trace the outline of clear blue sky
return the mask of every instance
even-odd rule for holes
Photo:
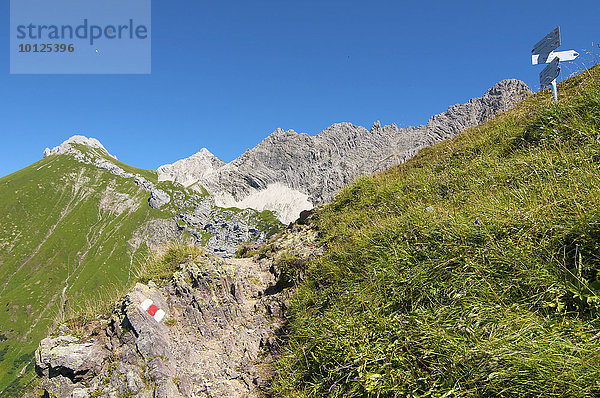
[[[122,161],[149,170],[190,155],[205,147],[225,161],[231,161],[279,127],[314,135],[335,122],[347,122],[370,127],[375,120],[402,126],[425,124],[431,115],[445,111],[448,106],[481,95],[500,79],[519,78],[535,90],[539,89],[538,75],[541,67],[530,66],[531,46],[558,24],[562,27],[563,49],[589,50],[600,41],[600,1],[410,1],[296,1],[211,1],[152,1],[152,75],[9,75],[9,1],[2,1],[3,26],[0,30],[0,177],[40,160],[44,148],[56,146],[74,133],[97,138]],[[583,64],[592,65],[593,58],[582,53],[581,62],[565,65],[561,79]]]

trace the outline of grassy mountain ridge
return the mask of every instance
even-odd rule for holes
[[[0,331],[4,341],[0,342],[0,388],[11,382],[29,361],[40,339],[45,336],[47,329],[65,308],[85,306],[88,300],[94,300],[125,284],[130,277],[136,256],[143,256],[146,249],[144,245],[134,249],[126,243],[137,229],[148,220],[170,217],[167,213],[147,207],[148,193],[142,190],[129,179],[120,178],[94,166],[80,163],[70,156],[55,155],[43,159],[24,169],[0,179],[0,213],[3,219],[0,225],[0,305]]]
[[[273,388],[275,396],[405,397],[514,396],[590,397],[600,395],[600,164],[600,67],[595,67],[559,84],[560,103],[551,103],[548,90],[535,94],[507,113],[450,140],[423,150],[409,162],[373,177],[363,177],[317,214],[317,225],[328,248],[324,256],[310,263],[289,313],[289,337],[281,355]]]

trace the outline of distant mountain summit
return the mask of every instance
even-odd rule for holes
[[[80,135],[74,135],[68,139],[58,146],[57,146],[52,149],[47,148],[44,150],[43,157],[47,157],[51,155],[60,154],[72,154],[76,152],[76,145],[82,145],[91,148],[99,149],[104,152],[111,157],[116,160],[116,156],[109,153],[105,148],[98,140],[94,138],[90,138]]]
[[[213,174],[226,163],[216,157],[207,148],[202,148],[199,152],[187,158],[178,161],[174,163],[161,166],[157,170],[160,181],[175,181],[186,187],[191,186],[196,183],[201,179],[209,178]]]
[[[377,122],[369,129],[349,123],[336,123],[315,136],[288,130],[277,129],[254,148],[247,151],[233,161],[226,164],[220,161],[206,150],[170,165],[161,166],[158,170],[158,179],[177,182],[185,186],[203,187],[215,196],[216,202],[219,206],[249,208],[274,211],[282,222],[287,223],[296,219],[300,211],[330,200],[334,194],[360,176],[382,170],[411,158],[421,149],[454,136],[471,127],[478,125],[511,108],[532,92],[527,85],[519,80],[511,79],[498,82],[481,97],[472,99],[468,103],[451,106],[446,112],[432,117],[425,126],[398,128],[395,124],[382,126]]]

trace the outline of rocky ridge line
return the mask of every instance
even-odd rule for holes
[[[136,185],[145,190],[150,192],[149,205],[153,208],[157,209],[170,202],[171,198],[167,193],[155,187],[153,183],[147,180],[138,174],[133,174],[125,171],[116,165],[98,156],[93,156],[87,153],[82,152],[73,146],[73,144],[78,144],[87,146],[93,149],[99,149],[107,155],[115,159],[118,159],[109,153],[97,139],[85,137],[80,135],[75,135],[53,149],[46,148],[43,153],[44,158],[52,155],[70,155],[80,163],[92,165],[99,168],[107,171],[114,175],[124,178],[133,178]]]
[[[188,195],[177,189],[166,191],[158,188],[150,181],[140,175],[127,172],[104,157],[107,155],[117,159],[108,153],[98,140],[81,136],[74,136],[52,149],[46,149],[43,156],[62,155],[70,156],[80,163],[91,165],[117,176],[127,179],[132,179],[135,184],[149,193],[148,205],[155,209],[165,208],[164,205],[171,204],[165,209],[173,214],[172,221],[164,220],[154,225],[146,225],[136,232],[130,243],[134,246],[138,246],[144,240],[150,247],[182,236],[184,231],[196,238],[196,243],[215,253],[228,257],[232,256],[243,242],[264,241],[268,236],[268,231],[261,227],[260,216],[253,210],[244,210],[226,209],[217,207],[212,196],[199,193]],[[81,151],[75,145],[91,145],[88,151]],[[156,231],[158,224],[165,231]],[[163,238],[155,239],[158,233]]]
[[[254,208],[258,210],[268,209],[279,213],[279,218],[285,223],[295,220],[299,211],[330,200],[342,188],[361,175],[377,172],[406,161],[423,148],[453,137],[468,128],[476,126],[513,107],[532,92],[525,83],[514,79],[499,81],[481,97],[472,99],[468,103],[451,106],[446,112],[432,117],[425,126],[398,128],[395,124],[382,126],[377,121],[370,130],[347,123],[336,123],[315,136],[278,129],[253,148],[248,150],[232,162],[225,164],[213,161],[214,156],[206,150],[192,156],[196,161],[181,160],[171,165],[160,166],[158,170],[159,180],[166,179],[184,184],[193,181],[205,188],[215,196],[218,205]],[[281,186],[287,190],[285,196],[281,192]]]
[[[60,154],[76,154],[81,152],[76,149],[77,148],[73,148],[73,144],[77,144],[84,145],[90,148],[98,149],[116,160],[116,156],[110,154],[102,144],[98,140],[94,138],[90,138],[80,135],[74,135],[59,145],[51,149],[47,147],[44,151],[43,156],[44,158],[51,155]]]

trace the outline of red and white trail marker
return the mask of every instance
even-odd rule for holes
[[[152,300],[148,299],[141,301],[138,297],[138,302],[140,303],[140,307],[150,315],[158,322],[161,322],[165,315],[165,312],[161,309],[159,309],[155,304],[154,305]]]

